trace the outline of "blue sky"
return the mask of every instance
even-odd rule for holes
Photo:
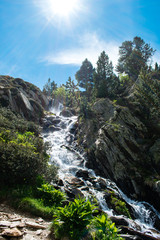
[[[69,75],[73,79],[76,72],[80,67],[82,61],[87,57],[95,67],[99,55],[104,49],[108,55],[115,66],[118,58],[118,49],[122,42],[126,40],[132,40],[134,36],[139,36],[145,40],[145,42],[150,43],[153,48],[157,50],[153,60],[160,64],[160,31],[159,27],[160,17],[160,1],[158,0],[0,0],[0,75],[9,75],[15,77],[19,77],[36,85],[42,89],[49,77],[59,84],[67,82]],[[61,4],[61,9],[57,8],[57,1]],[[71,5],[68,9],[68,7],[71,1]]]

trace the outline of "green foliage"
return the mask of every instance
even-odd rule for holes
[[[41,200],[29,197],[26,197],[22,199],[19,204],[19,208],[23,210],[24,211],[29,212],[36,216],[41,216],[39,217],[48,218],[46,219],[50,218],[50,219],[52,218],[54,213],[55,213],[55,209],[54,206],[50,207],[51,206],[45,206]]]
[[[66,91],[64,86],[60,86],[62,87],[58,87],[54,92],[53,90],[53,97],[57,102],[61,102],[61,103],[65,104],[66,100]]]
[[[80,114],[81,114],[86,118],[90,118],[92,115],[91,104],[84,95],[81,99],[80,104]]]
[[[120,125],[120,124],[115,123],[107,121],[106,120],[106,124],[110,126],[115,132],[119,132],[121,126]]]
[[[126,203],[123,201],[117,198],[113,195],[111,197],[111,203],[114,207],[117,213],[120,214],[124,215],[130,218],[131,218],[131,216],[127,207],[126,208]]]
[[[119,81],[118,79],[113,72],[113,66],[111,61],[109,61],[109,58],[107,54],[106,54],[104,50],[99,57],[97,62],[97,66],[96,70],[94,74],[94,90],[96,97],[102,98],[105,97],[113,97],[115,94],[117,90],[119,85]]]
[[[132,218],[131,217],[129,210],[126,205],[126,203],[122,200],[118,198],[120,197],[116,196],[117,195],[113,192],[115,191],[111,191],[107,192],[110,194],[110,203],[113,209],[119,214],[121,214],[127,216],[128,218]]]
[[[127,41],[123,42],[119,49],[119,54],[120,56],[118,61],[117,70],[120,73],[124,73],[124,72],[129,75],[132,79],[132,80],[136,80],[140,72],[141,68],[143,68],[148,65],[147,64],[149,60],[153,55],[155,51],[153,48],[151,48],[149,44],[145,43],[144,40],[139,37],[134,37],[133,41]]]
[[[52,83],[50,77],[47,82],[44,86],[43,89],[43,93],[47,95],[47,96],[51,96],[54,90],[55,91],[57,89],[57,85],[54,80],[53,82],[52,80]]]
[[[119,74],[119,77],[120,85],[119,89],[121,92],[127,90],[125,89],[130,89],[130,88],[133,84],[133,82],[129,76],[128,74]]]
[[[81,67],[80,68],[77,72],[75,76],[77,81],[78,81],[78,83],[80,87],[85,89],[86,91],[86,92],[88,99],[90,98],[93,87],[93,77],[94,69],[90,61],[87,60],[89,59],[85,59],[82,63]]]
[[[38,187],[39,193],[40,194],[38,194],[45,206],[53,206],[58,207],[56,206],[61,206],[64,200],[65,202],[66,198],[66,197],[64,193],[59,190],[57,190],[51,185],[47,183],[43,184],[42,185],[39,189]]]
[[[139,102],[146,108],[148,108],[149,112],[150,118],[159,118],[160,116],[160,79],[155,79],[152,77],[152,73],[147,73],[147,71],[143,70],[142,70],[139,76],[139,78],[137,82],[136,83],[136,90],[137,92],[135,94]]]
[[[43,187],[44,184],[46,184],[44,179],[40,176],[38,176],[35,185],[21,185],[23,184],[15,185],[10,187],[6,186],[2,186],[4,187],[0,189],[0,200],[5,201],[3,200],[7,200],[12,206],[16,208],[20,208],[21,210],[26,211],[35,215],[35,216],[39,216],[52,219],[55,212],[55,208],[56,204],[52,205],[50,204],[49,193],[48,196],[48,201],[46,201],[46,195],[43,193],[42,195],[39,189],[39,187]],[[55,202],[61,201],[59,196],[61,196],[61,192],[59,191],[60,193],[55,194]],[[52,194],[51,197],[53,196]],[[46,203],[48,202],[49,204]]]
[[[43,141],[38,135],[39,131],[38,127],[34,124],[27,121],[21,118],[12,112],[8,109],[0,108],[0,160],[1,158],[0,165],[0,176],[1,184],[8,185],[31,183],[34,184],[38,175],[45,175],[49,174],[49,177],[55,177],[56,171],[55,167],[51,168],[48,164],[49,156],[46,152],[47,148]]]
[[[95,240],[122,240],[122,238],[118,235],[118,231],[120,231],[115,227],[115,223],[111,223],[113,222],[107,217],[108,216],[103,214],[99,216],[94,218],[92,222],[92,239]]]
[[[25,197],[29,196],[33,196],[33,194],[34,190],[32,186],[28,185],[24,185],[20,184],[22,185],[14,185],[14,187],[6,186],[8,185],[2,186],[1,184],[0,191],[0,200],[2,200],[3,201],[7,199],[9,202],[11,199],[11,204],[15,207],[17,208],[18,206],[19,199],[25,198]]]
[[[92,215],[95,211],[95,206],[91,204],[89,200],[82,199],[78,198],[80,199],[75,199],[74,202],[71,202],[63,208],[59,207],[56,214],[55,214],[52,226],[52,231],[54,230],[56,238],[61,239],[64,237],[68,237],[71,240],[78,240],[87,233],[87,226],[90,222],[92,218]]]
[[[0,128],[11,129],[15,130],[19,132],[23,133],[27,131],[34,132],[35,135],[38,136],[40,132],[38,126],[34,123],[30,121],[28,121],[24,119],[19,115],[13,112],[9,109],[0,107]]]
[[[78,85],[74,83],[74,80],[71,80],[71,77],[69,77],[68,81],[67,81],[65,86],[66,94],[66,105],[70,107],[77,107],[79,105],[80,99],[79,90]]]

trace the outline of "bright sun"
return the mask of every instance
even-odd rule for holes
[[[62,17],[66,17],[73,13],[77,10],[78,6],[78,0],[49,0],[50,10],[52,11],[53,15],[61,16]]]
[[[55,26],[59,28],[65,25],[68,27],[70,27],[74,25],[75,23],[86,10],[84,3],[84,0],[33,0],[38,8],[40,9],[42,15],[47,19],[48,23],[52,23]]]

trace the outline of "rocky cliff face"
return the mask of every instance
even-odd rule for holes
[[[160,166],[159,168],[160,161],[159,155],[160,147],[160,140],[158,136],[155,132],[153,133],[148,128],[146,124],[133,114],[129,107],[124,107],[114,104],[108,99],[99,99],[92,107],[92,113],[89,119],[80,118],[79,121],[78,142],[86,149],[88,160],[87,165],[95,170],[100,175],[115,181],[120,188],[128,195],[134,198],[151,202],[156,208],[160,210],[159,204],[160,192]]]
[[[26,82],[23,80],[19,78],[13,78],[9,76],[0,76],[0,105],[3,107],[8,107],[12,109],[14,111],[19,113],[25,118],[28,120],[39,121],[43,115],[43,110],[48,108],[47,107],[49,106],[49,102],[48,100],[40,90],[40,89],[33,85],[33,84]]]

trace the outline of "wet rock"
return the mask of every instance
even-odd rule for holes
[[[64,186],[63,180],[61,179],[60,178],[57,182],[57,185],[60,186]]]
[[[63,109],[60,114],[60,116],[67,117],[72,117],[73,115],[71,111],[66,109]]]
[[[65,180],[67,183],[73,186],[83,186],[84,184],[84,182],[80,179],[79,179],[76,177],[66,177]]]
[[[84,198],[84,194],[82,193],[80,189],[74,188],[71,190],[74,195],[74,197],[80,197]]]
[[[144,240],[138,236],[135,236],[127,234],[120,234],[120,238],[121,237],[126,240]]]
[[[12,228],[14,229],[6,229],[2,232],[2,236],[11,237],[21,237],[23,234],[21,231],[16,228]]]
[[[52,125],[47,128],[49,129],[45,129],[50,132],[59,131],[62,129],[58,127],[56,127],[53,125]]]
[[[70,201],[71,200],[72,201],[73,200],[75,196],[72,191],[66,188],[64,190],[67,195]]]
[[[121,217],[117,216],[112,216],[109,218],[113,221],[111,222],[114,222],[116,226],[129,226],[129,223],[126,218]]]
[[[99,178],[97,181],[99,184],[101,189],[106,189],[106,182],[103,178]]]
[[[52,124],[56,125],[60,124],[61,120],[62,119],[57,118],[52,120]]]
[[[77,178],[78,177],[82,177],[84,180],[88,180],[89,179],[89,175],[88,170],[79,169],[76,173]]]
[[[72,124],[69,129],[69,132],[73,134],[74,134],[77,129],[78,125],[77,121],[76,123]]]
[[[80,188],[82,192],[83,191],[89,191],[89,187],[88,186],[84,186]]]
[[[130,234],[138,237],[142,239],[143,240],[155,240],[160,239],[160,235],[156,237],[154,237],[146,233],[141,232],[134,230],[129,227],[123,226],[121,226],[121,232],[125,234],[128,233],[126,234]]]

